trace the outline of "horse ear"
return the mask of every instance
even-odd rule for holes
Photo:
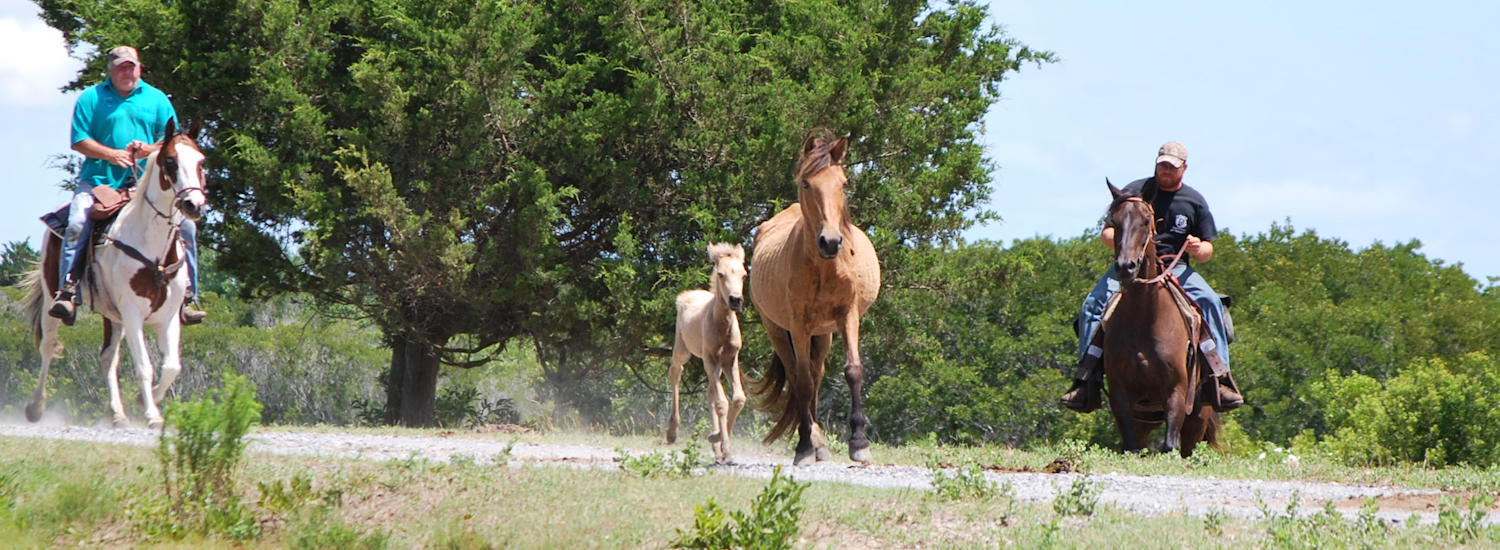
[[[735,244],[734,253],[742,262],[745,257],[745,250],[741,244]]]
[[[197,141],[202,130],[203,126],[202,120],[199,119],[192,122],[188,130],[187,134],[193,141]]]
[[[847,151],[848,142],[847,138],[840,138],[830,150],[830,157],[833,164],[841,164]]]
[[[1141,197],[1146,203],[1152,203],[1157,192],[1157,187],[1154,181],[1150,181],[1142,186]]]
[[[1106,184],[1112,195],[1113,199],[1118,199],[1122,196],[1122,191],[1116,187],[1106,178]]]
[[[176,133],[176,120],[175,117],[168,120],[165,129],[163,142],[169,142]]]
[[[817,142],[818,138],[817,134],[813,134],[806,137],[800,148],[801,153],[805,156],[817,148]]]

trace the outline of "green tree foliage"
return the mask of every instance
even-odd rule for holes
[[[30,246],[29,238],[22,241],[16,241],[5,243],[0,251],[0,286],[13,286],[18,284],[26,274],[34,268],[40,256],[40,252]]]
[[[700,245],[707,240],[745,241],[752,226],[795,198],[788,176],[793,149],[809,128],[822,125],[853,136],[851,207],[885,253],[899,246],[953,236],[970,222],[988,190],[989,168],[975,134],[1004,74],[1052,57],[1014,42],[985,22],[985,8],[968,0],[931,7],[925,1],[689,2],[658,0],[559,2],[289,0],[97,3],[80,0],[41,0],[44,16],[75,47],[134,43],[144,52],[148,80],[173,94],[180,114],[208,122],[214,206],[223,213],[202,232],[248,292],[306,291],[326,303],[352,306],[376,323],[392,351],[388,393],[393,421],[431,423],[438,365],[476,366],[487,352],[520,335],[535,342],[556,397],[592,415],[607,410],[619,363],[641,362],[645,348],[662,349],[671,331],[672,295],[700,281]]]

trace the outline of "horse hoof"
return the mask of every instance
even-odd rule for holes
[[[826,461],[831,459],[831,453],[827,446],[823,446],[816,449],[816,461]]]
[[[120,417],[116,418],[112,421],[112,426],[117,429],[129,427],[129,419],[124,417]]]
[[[164,425],[164,421],[160,418],[156,418],[148,421],[147,426],[148,428],[153,430],[160,429]]]
[[[25,414],[28,421],[34,423],[39,421],[46,407],[45,403],[35,402],[28,405],[25,409]]]
[[[864,448],[855,450],[853,448],[850,452],[850,456],[851,460],[865,464],[871,463],[872,459],[872,455],[868,448]]]
[[[669,430],[666,434],[666,443],[670,444],[674,444],[677,438],[676,430]]]
[[[815,454],[812,450],[806,452],[798,452],[794,460],[794,466],[805,466],[815,463]]]

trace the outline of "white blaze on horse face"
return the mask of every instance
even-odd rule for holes
[[[205,212],[207,200],[204,192],[205,186],[203,181],[202,168],[205,156],[197,147],[187,144],[173,142],[173,148],[177,158],[177,172],[174,176],[173,190],[185,215],[196,220]]]
[[[842,229],[846,222],[844,218],[846,207],[844,189],[847,180],[841,165],[831,165],[803,181],[799,192],[804,222],[808,224],[815,236],[815,245],[821,258],[830,259],[836,257],[843,245]]]

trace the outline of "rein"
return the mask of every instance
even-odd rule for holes
[[[115,238],[106,236],[106,240],[131,258],[154,270],[153,277],[157,286],[165,286],[167,277],[174,276],[186,259],[185,253],[170,265],[150,259],[138,249]],[[188,187],[176,192],[166,214],[156,207],[149,197],[152,185],[148,182],[142,186],[142,200],[148,204],[157,216],[168,221],[168,230],[167,249],[158,257],[165,258],[175,244],[180,230],[180,222],[175,222],[177,211],[177,202],[181,196],[194,190],[206,192],[202,187]],[[141,175],[138,163],[133,161],[136,147],[127,147],[132,159],[131,166],[132,176],[138,185],[141,185],[140,179]]]

